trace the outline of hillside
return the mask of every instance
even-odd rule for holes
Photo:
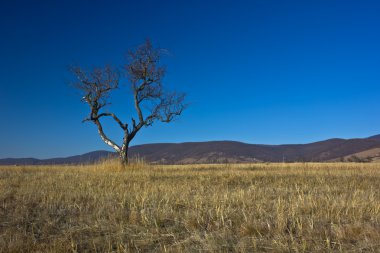
[[[323,141],[305,144],[270,145],[252,144],[248,144],[240,142],[230,141],[193,142],[181,143],[164,143],[137,145],[130,148],[130,157],[140,157],[152,163],[173,164],[212,163],[226,163],[269,162],[316,162],[348,160],[353,156],[369,160],[378,158],[380,146],[380,135],[375,135],[368,138],[344,139],[331,139]],[[33,165],[56,164],[68,164],[91,163],[103,158],[110,156],[115,156],[115,153],[107,151],[95,151],[86,154],[62,158],[55,158],[42,160],[31,158],[12,158],[0,159],[0,165]]]
[[[332,139],[324,141],[307,144],[277,145],[269,145],[249,144],[238,142],[225,141],[203,142],[172,144],[148,144],[135,146],[131,148],[131,156],[140,156],[151,162],[160,163],[178,163],[182,164],[197,163],[219,163],[230,162],[234,163],[262,161],[267,162],[302,162],[315,161],[313,162],[327,161],[351,155],[356,153],[375,148],[380,147],[380,141],[373,139],[365,138],[367,139]]]
[[[0,165],[33,165],[64,164],[73,164],[92,163],[99,160],[99,159],[109,157],[107,156],[112,156],[116,155],[112,152],[106,151],[93,151],[95,152],[91,152],[81,155],[79,155],[61,158],[42,159],[28,158],[10,158],[0,159]]]

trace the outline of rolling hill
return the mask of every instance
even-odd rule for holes
[[[62,158],[41,159],[29,158],[10,158],[0,159],[0,165],[37,165],[60,164],[79,164],[92,163],[101,159],[104,158],[111,156],[115,156],[115,153],[107,151],[93,151],[95,152],[91,152],[81,155],[79,155]]]
[[[184,143],[174,144],[148,144],[135,146],[131,148],[131,156],[139,155],[140,157],[144,157],[147,161],[159,163],[213,163],[236,162],[253,162],[257,161],[272,162],[306,162],[313,161],[318,162],[327,161],[331,161],[356,154],[356,153],[380,147],[380,140],[373,138],[366,138],[364,139],[333,139],[307,144],[275,145],[270,145],[248,144],[239,142],[225,141],[203,142]]]
[[[130,156],[134,157],[138,156],[152,163],[175,164],[204,163],[224,163],[228,162],[235,163],[260,162],[314,162],[337,161],[348,161],[352,157],[361,159],[374,160],[380,156],[380,135],[375,135],[368,138],[344,139],[331,139],[323,141],[306,144],[269,145],[255,144],[249,144],[240,142],[230,141],[193,142],[181,143],[164,143],[137,145],[130,148]],[[95,151],[81,155],[62,158],[42,159],[26,158],[12,158],[0,159],[0,165],[18,165],[71,164],[90,163],[109,156],[115,156],[115,153],[107,151]]]

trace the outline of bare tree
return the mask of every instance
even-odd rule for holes
[[[153,47],[148,39],[144,44],[140,45],[136,50],[129,51],[128,56],[128,63],[123,69],[131,86],[134,105],[137,115],[136,119],[132,117],[130,124],[125,123],[113,113],[103,109],[110,104],[111,91],[118,89],[120,77],[119,71],[113,69],[109,66],[102,68],[95,68],[92,72],[87,72],[79,67],[74,67],[70,69],[76,76],[78,80],[75,85],[83,94],[82,100],[90,106],[90,115],[83,121],[91,121],[97,126],[98,132],[103,141],[114,149],[119,155],[121,161],[124,165],[128,163],[128,151],[130,143],[143,126],[151,126],[154,122],[159,121],[169,123],[182,113],[186,106],[184,102],[185,94],[171,93],[164,90],[162,84],[162,80],[165,74],[165,68],[160,65],[161,50]],[[124,131],[124,136],[121,145],[113,141],[105,134],[100,120],[105,117],[111,117],[120,127]]]

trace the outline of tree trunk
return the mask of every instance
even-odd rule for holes
[[[123,166],[125,166],[129,163],[128,156],[128,147],[127,145],[123,145],[122,149],[120,150],[119,155],[120,161]]]

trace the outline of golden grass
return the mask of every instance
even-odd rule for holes
[[[126,169],[120,168],[117,162],[106,162],[90,166],[48,166],[0,167],[0,252],[380,252],[380,164],[312,164],[193,165],[153,166],[136,164]]]

